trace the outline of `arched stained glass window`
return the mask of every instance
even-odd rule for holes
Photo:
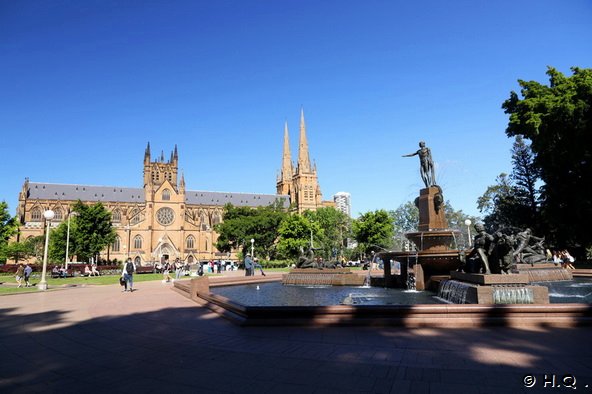
[[[186,248],[189,249],[194,249],[195,247],[195,237],[191,235],[189,235],[186,239]]]
[[[114,252],[118,252],[120,251],[121,243],[121,238],[118,236],[117,235],[112,245],[112,251]]]
[[[142,249],[142,245],[143,241],[142,237],[140,235],[136,235],[134,238],[134,249]]]
[[[37,208],[34,208],[31,212],[31,220],[34,221],[41,221],[42,217],[42,214],[41,209]]]
[[[112,218],[113,222],[121,222],[121,212],[118,210],[114,210],[112,214]]]

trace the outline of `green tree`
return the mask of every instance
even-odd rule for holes
[[[280,204],[273,205],[265,207],[259,207],[254,209],[249,207],[235,207],[231,204],[227,204],[224,209],[223,219],[222,223],[218,224],[215,228],[219,235],[216,245],[216,248],[222,252],[229,252],[233,250],[239,250],[244,254],[250,250],[251,245],[250,240],[254,239],[255,255],[264,256],[270,258],[274,257],[278,231],[280,224],[287,214]]]
[[[64,262],[65,258],[67,241],[67,220],[51,231],[48,255],[49,259],[54,262]],[[68,247],[69,249],[69,257],[72,257],[72,252],[76,250],[76,244],[77,222],[71,219],[70,228],[70,239]]]
[[[538,233],[544,230],[540,216],[538,204],[538,189],[536,185],[538,181],[538,171],[534,165],[532,152],[529,147],[519,135],[513,144],[512,155],[513,173],[509,176],[503,173],[496,179],[497,185],[489,186],[484,194],[477,200],[479,211],[486,213],[484,223],[487,229],[492,232],[504,227],[530,228]]]
[[[534,165],[540,172],[540,176],[544,184],[541,189],[541,211],[547,227],[545,235],[559,246],[592,246],[592,233],[589,229],[589,224],[592,220],[592,147],[589,140],[592,133],[592,69],[572,68],[573,76],[566,76],[550,66],[547,72],[549,79],[549,85],[543,85],[538,82],[518,80],[521,87],[520,97],[516,92],[510,92],[510,98],[503,103],[502,107],[510,116],[506,134],[511,137],[521,136],[531,141],[531,146],[534,156]]]
[[[0,259],[11,260],[15,262],[19,262],[20,260],[24,260],[34,255],[34,251],[33,246],[30,242],[10,242],[0,247]]]
[[[15,217],[11,216],[8,211],[8,204],[3,200],[0,204],[0,263],[6,262],[6,253],[1,251],[7,247],[8,241],[12,235],[16,233],[18,229],[18,224]]]
[[[368,212],[362,215],[357,219],[353,221],[352,226],[354,237],[358,243],[358,248],[362,253],[367,254],[373,251],[380,251],[386,249],[391,248],[393,244],[394,229],[392,219],[386,210],[378,210],[373,212]]]
[[[295,259],[310,246],[311,238],[311,231],[313,240],[321,237],[322,230],[317,222],[312,222],[304,216],[299,214],[293,214],[286,217],[282,222],[278,230],[279,240],[277,246],[278,253],[280,257],[288,259]],[[319,247],[315,243],[314,247]]]
[[[409,241],[405,238],[404,234],[408,232],[417,231],[419,223],[419,211],[416,205],[411,201],[401,205],[396,210],[388,212],[391,218],[392,218],[394,234],[394,250],[404,250],[410,247]]]
[[[456,241],[458,247],[468,246],[468,240],[469,236],[467,226],[464,224],[467,219],[471,221],[472,225],[482,220],[478,217],[466,214],[461,210],[455,210],[448,200],[444,205],[445,215],[448,225],[449,229],[459,230],[461,233],[460,237]]]
[[[79,200],[73,207],[73,210],[79,214],[71,219],[71,226],[70,233],[73,246],[70,253],[77,256],[79,261],[86,261],[92,257],[96,259],[101,251],[115,241],[116,233],[112,225],[110,212],[104,206],[100,201],[92,205],[86,205]],[[63,227],[58,233],[60,241],[57,242],[63,243],[63,252],[54,251],[55,255],[61,256],[65,256],[65,234]]]
[[[346,246],[347,238],[351,236],[351,230],[350,218],[342,212],[332,207],[323,207],[313,211],[305,211],[303,214],[308,220],[319,225],[321,230],[315,239],[315,247],[320,247],[323,251],[319,254],[328,259],[334,260],[343,255],[343,250]]]

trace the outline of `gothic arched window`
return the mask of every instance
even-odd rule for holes
[[[186,248],[189,249],[194,249],[195,247],[195,237],[191,235],[189,235],[186,239]]]
[[[120,251],[121,243],[121,238],[118,236],[117,235],[112,245],[112,251],[114,252],[118,252]]]
[[[162,193],[162,200],[166,201],[170,200],[171,194],[170,190],[168,189],[164,189]]]
[[[112,221],[115,222],[121,222],[121,212],[118,210],[114,210],[112,214]]]
[[[42,217],[42,213],[40,209],[38,208],[34,208],[31,212],[31,220],[34,221],[41,221]]]
[[[131,214],[130,217],[131,217],[130,222],[131,225],[136,224],[140,222],[141,218],[141,216],[138,209],[134,209]]]
[[[139,235],[138,235],[134,237],[134,249],[142,249],[142,243],[143,241],[141,236]]]

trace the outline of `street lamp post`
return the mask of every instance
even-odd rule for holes
[[[74,216],[78,215],[78,213],[74,211],[70,211],[68,214],[67,226],[67,230],[66,249],[65,263],[65,267],[66,271],[68,269],[69,257],[69,246],[70,226],[70,218],[73,214]]]
[[[470,219],[466,219],[464,222],[464,223],[467,227],[468,235],[468,242],[470,248],[472,245],[471,240],[471,236],[470,227],[472,223]]]
[[[130,257],[131,239],[131,228],[129,224],[124,227],[124,228],[126,231],[128,236],[127,237],[127,255],[128,259]]]
[[[251,244],[251,257],[254,258],[254,244],[255,240],[253,238],[250,240]]]
[[[46,273],[47,268],[48,246],[50,226],[50,223],[54,216],[54,211],[50,210],[46,210],[43,215],[46,220],[46,235],[44,248],[44,252],[42,272],[41,280],[38,286],[38,290],[47,290]]]

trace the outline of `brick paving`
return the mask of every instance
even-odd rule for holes
[[[309,327],[238,327],[171,290],[171,285],[158,282],[138,282],[134,293],[121,293],[119,285],[75,288],[47,292],[0,296],[0,392],[21,393],[73,393],[98,392],[121,393],[351,393],[527,393],[572,392],[574,388],[552,387],[552,374],[556,374],[555,386],[563,384],[562,377],[567,374],[575,375],[577,391],[592,392],[592,350],[589,327],[565,329],[543,327],[524,329],[498,327],[465,329],[342,327],[321,328]],[[535,388],[526,388],[523,381],[526,375],[535,375]]]

